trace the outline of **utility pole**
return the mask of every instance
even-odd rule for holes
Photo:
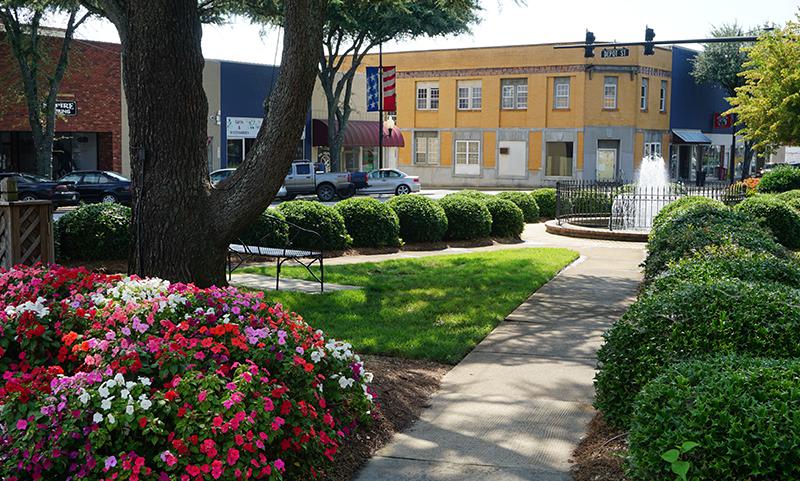
[[[378,169],[383,168],[383,119],[384,115],[383,106],[384,93],[383,78],[382,48],[382,41],[379,45],[379,67],[378,71],[379,75],[379,123],[378,127],[379,143]]]
[[[735,180],[735,167],[736,145],[736,120],[734,114],[732,129],[732,133],[731,150],[729,164],[729,178],[730,184],[734,184]]]

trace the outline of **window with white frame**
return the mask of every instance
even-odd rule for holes
[[[455,145],[455,173],[463,175],[480,175],[480,162],[481,142],[478,140],[456,140]]]
[[[439,106],[439,87],[438,82],[421,82],[416,84],[417,96],[417,110],[437,110]]]
[[[570,77],[558,77],[554,79],[554,104],[553,102],[554,109],[569,109],[570,103]]]
[[[574,146],[573,142],[546,142],[546,176],[551,177],[571,177],[573,172]]]
[[[659,110],[662,112],[666,112],[667,89],[667,81],[662,79],[661,84],[659,100]]]
[[[640,109],[647,112],[648,108],[649,78],[642,78],[640,93]]]
[[[481,110],[482,92],[481,80],[476,81],[459,81],[457,84],[457,95],[458,93],[457,105],[459,110]]]
[[[501,108],[509,110],[514,109],[527,109],[528,93],[528,83],[527,79],[501,79]]]
[[[646,142],[644,145],[644,157],[662,157],[662,144],[659,142]]]
[[[418,165],[437,165],[439,162],[439,133],[436,131],[418,131],[414,133],[415,139],[415,152],[414,163]]]
[[[614,76],[607,76],[604,80],[604,87],[603,108],[613,110],[617,108],[617,99],[618,81],[618,77]]]

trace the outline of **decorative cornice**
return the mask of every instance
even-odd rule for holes
[[[530,66],[512,67],[493,67],[458,69],[426,70],[398,71],[397,78],[437,78],[460,77],[499,76],[511,75],[532,74],[574,73],[587,71],[595,65],[577,64],[569,65]],[[671,71],[642,66],[630,66],[638,73],[644,75],[671,78]]]

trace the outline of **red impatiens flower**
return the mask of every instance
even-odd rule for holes
[[[228,464],[232,466],[236,463],[239,458],[240,454],[238,450],[235,448],[230,448],[227,453],[227,460]]]
[[[147,418],[145,417],[141,417],[138,421],[138,423],[141,428],[145,428],[148,422]]]

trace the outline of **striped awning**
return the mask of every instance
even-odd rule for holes
[[[354,147],[359,146],[370,147],[379,145],[378,129],[379,125],[379,121],[365,121],[349,120],[346,127],[343,146],[348,147]],[[328,146],[328,124],[327,120],[317,119],[312,119],[312,146]],[[399,128],[394,128],[390,131],[384,127],[383,130],[383,145],[386,147],[404,147],[404,140]]]
[[[675,143],[692,144],[712,144],[711,140],[700,130],[684,129],[674,129],[672,130],[674,137]]]

